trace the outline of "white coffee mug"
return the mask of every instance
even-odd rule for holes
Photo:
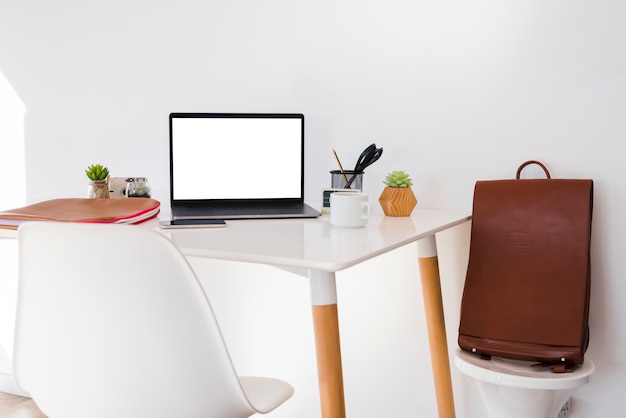
[[[367,194],[350,192],[335,192],[330,195],[330,224],[335,227],[342,228],[360,228],[366,225],[370,214],[371,208],[369,202],[369,198]]]

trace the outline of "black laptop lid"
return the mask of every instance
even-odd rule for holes
[[[213,202],[272,202],[285,201],[304,202],[304,116],[300,114],[186,113],[171,113],[170,118],[170,190],[172,207],[179,205],[209,205]]]

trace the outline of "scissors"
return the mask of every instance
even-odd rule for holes
[[[351,185],[354,181],[357,175],[363,172],[365,168],[369,166],[378,160],[382,154],[384,148],[377,148],[375,144],[373,143],[364,150],[360,155],[355,166],[353,174],[349,181],[345,184],[344,188],[349,189]]]

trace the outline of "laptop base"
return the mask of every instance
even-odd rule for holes
[[[172,207],[172,219],[274,219],[297,218],[315,218],[321,216],[320,212],[306,204],[301,204],[297,204],[262,206],[255,204],[246,207],[243,205],[234,212],[233,207],[225,208],[209,208],[202,206],[182,206]]]

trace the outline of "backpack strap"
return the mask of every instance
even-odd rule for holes
[[[547,179],[551,179],[551,176],[548,170],[545,166],[545,165],[538,161],[534,160],[530,160],[521,164],[518,169],[516,173],[516,179],[519,180],[520,178],[521,171],[527,166],[531,164],[534,164],[538,165],[542,168],[546,175]]]

